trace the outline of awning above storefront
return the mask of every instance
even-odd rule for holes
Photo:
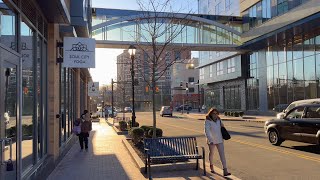
[[[43,13],[47,19],[49,23],[55,23],[68,24],[71,22],[70,13],[68,9],[70,8],[69,0],[65,1],[66,0],[37,0],[38,4],[42,10]]]

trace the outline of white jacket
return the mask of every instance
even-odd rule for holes
[[[205,123],[205,129],[204,129],[207,140],[207,143],[210,144],[210,143],[217,144],[223,143],[223,140],[221,132],[221,121],[220,119],[215,122],[216,121],[208,120],[206,118]]]

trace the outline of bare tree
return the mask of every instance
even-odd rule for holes
[[[166,52],[176,51],[181,52],[190,51],[190,48],[184,47],[181,42],[183,38],[187,38],[184,33],[187,26],[191,24],[191,21],[187,18],[192,14],[192,10],[185,13],[178,13],[184,10],[182,7],[177,9],[177,7],[173,8],[173,0],[136,0],[142,12],[136,20],[136,29],[130,32],[136,33],[131,37],[134,37],[137,44],[137,49],[143,52],[148,57],[143,59],[145,62],[138,61],[137,68],[140,72],[145,82],[146,82],[152,93],[153,128],[153,138],[157,137],[156,136],[156,97],[155,99],[157,81],[167,72],[174,63],[180,63],[185,60],[175,56],[169,60],[164,58]],[[150,74],[145,74],[141,69],[146,63],[150,69]]]

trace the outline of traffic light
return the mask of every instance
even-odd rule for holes
[[[146,93],[147,92],[149,92],[149,87],[147,85],[145,88]]]
[[[183,82],[181,80],[180,85],[181,89],[183,86]]]
[[[186,82],[186,88],[188,88],[188,82]]]
[[[156,86],[156,92],[159,92],[159,88],[160,87]]]

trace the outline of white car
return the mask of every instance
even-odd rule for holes
[[[162,116],[166,115],[172,116],[172,108],[169,106],[162,106],[160,112],[160,116],[164,117]]]
[[[297,106],[308,104],[320,104],[320,98],[316,98],[318,99],[312,99],[300,100],[292,102],[284,111],[277,114],[276,118],[279,119],[283,119],[287,112],[288,112],[292,109]]]

